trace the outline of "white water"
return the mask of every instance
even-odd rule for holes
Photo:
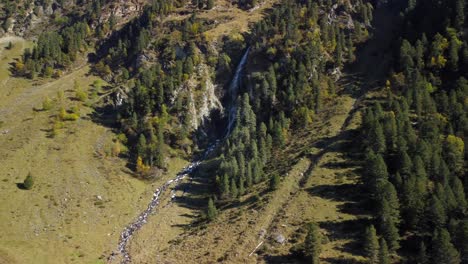
[[[219,143],[217,139],[216,142],[210,145],[199,160],[191,163],[178,173],[175,178],[167,181],[159,188],[157,188],[153,194],[152,198],[147,207],[136,219],[125,227],[120,236],[117,251],[112,252],[107,261],[110,262],[118,255],[122,256],[121,264],[126,264],[131,263],[131,257],[127,249],[128,244],[134,233],[141,229],[143,225],[147,223],[147,219],[153,212],[160,202],[161,195],[173,184],[176,186],[199,166],[202,161],[214,150]],[[237,67],[235,74],[229,88],[230,104],[229,113],[229,122],[227,128],[227,135],[229,135],[234,122],[237,109],[236,105],[236,101],[240,84],[240,79],[242,71],[246,63],[250,49],[250,46],[245,52]],[[175,194],[171,194],[171,199],[175,198]]]
[[[199,166],[202,160],[203,160],[215,149],[219,142],[218,139],[214,144],[210,145],[203,155],[198,161],[194,161],[187,166],[179,172],[175,178],[167,181],[159,188],[157,188],[153,194],[152,198],[147,207],[136,219],[125,227],[121,234],[119,239],[118,248],[116,252],[112,252],[108,259],[109,262],[113,260],[115,256],[120,254],[122,257],[121,263],[124,264],[131,263],[131,256],[127,250],[128,242],[132,237],[135,232],[141,229],[143,225],[147,223],[147,220],[150,215],[159,204],[161,196],[170,186],[172,183],[176,186]],[[174,194],[171,198],[172,199],[176,198]]]
[[[247,61],[248,55],[250,51],[250,46],[245,52],[241,60],[238,65],[234,76],[229,88],[229,94],[230,100],[228,116],[228,123],[226,137],[230,134],[236,118],[237,107],[236,106],[236,101],[238,93],[238,91],[240,87],[240,79],[242,72],[243,69]]]

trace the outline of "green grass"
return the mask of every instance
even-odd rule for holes
[[[92,112],[91,108],[82,106],[82,102],[72,101],[74,93],[71,89],[76,79],[87,90],[97,78],[87,75],[89,68],[84,66],[56,80],[52,79],[33,81],[10,77],[7,64],[21,54],[20,45],[16,44],[13,50],[2,50],[0,57],[0,112],[2,112],[2,130],[8,130],[8,134],[0,135],[0,231],[0,263],[97,263],[101,255],[106,255],[116,248],[121,229],[128,223],[147,205],[147,199],[139,199],[140,195],[146,198],[153,187],[133,177],[125,167],[126,161],[116,158],[101,157],[97,154],[103,146],[102,142],[117,136],[109,129],[93,122],[88,118],[65,123],[59,134],[54,138],[47,138],[53,117],[58,113],[59,105],[57,95],[58,91],[64,91],[63,102],[70,109],[75,105],[81,104],[80,113],[83,118]],[[33,189],[28,191],[19,189],[16,184],[22,182],[29,172],[33,173],[35,181]],[[31,111],[33,107],[40,109],[45,96],[53,99],[54,103],[49,111]],[[103,196],[102,205],[95,206],[96,195]]]

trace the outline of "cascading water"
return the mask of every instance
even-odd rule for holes
[[[230,135],[233,126],[236,118],[236,113],[237,109],[236,102],[237,97],[240,86],[240,79],[242,72],[243,69],[247,61],[248,55],[250,51],[250,46],[245,52],[238,65],[234,76],[229,88],[229,97],[230,99],[228,117],[228,123],[226,137]]]
[[[147,208],[131,223],[125,227],[120,236],[117,252],[112,252],[108,259],[110,263],[117,255],[121,255],[122,258],[121,263],[126,264],[131,262],[131,256],[127,249],[128,243],[135,232],[142,228],[143,225],[147,223],[148,218],[159,204],[162,193],[168,189],[173,184],[178,185],[181,181],[195,170],[200,164],[216,147],[219,143],[219,139],[211,144],[200,159],[191,163],[180,172],[176,176],[174,179],[169,180],[159,188],[155,190]],[[238,95],[238,91],[240,86],[240,79],[242,72],[247,60],[250,49],[250,46],[245,52],[238,65],[234,76],[229,88],[229,94],[230,100],[228,116],[229,123],[226,129],[226,137],[230,134],[235,121],[237,108],[236,103],[236,99]]]

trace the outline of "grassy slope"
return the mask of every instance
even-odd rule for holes
[[[56,138],[47,138],[47,131],[50,127],[50,116],[57,113],[57,109],[35,112],[32,107],[41,108],[41,103],[45,95],[55,99],[58,90],[65,90],[65,105],[69,107],[78,103],[70,99],[74,94],[69,91],[76,79],[86,90],[95,78],[87,75],[88,67],[84,66],[57,80],[45,80],[44,84],[32,85],[31,81],[8,77],[7,64],[21,54],[24,41],[17,39],[13,50],[2,50],[0,65],[0,119],[3,123],[0,130],[9,132],[0,135],[0,231],[0,262],[11,263],[96,263],[103,253],[112,250],[116,247],[120,230],[147,202],[138,198],[148,196],[147,192],[151,187],[131,177],[125,170],[125,163],[119,159],[102,157],[98,155],[113,136],[110,130],[91,121],[86,115],[92,110],[82,106],[82,118],[74,122],[67,122],[66,126]],[[16,183],[22,182],[28,172],[32,172],[36,181],[33,190],[25,191],[17,188]],[[103,196],[103,206],[95,205],[97,195]]]
[[[363,165],[359,161],[358,145],[356,130],[361,122],[360,110],[366,103],[370,95],[363,93],[377,87],[387,68],[388,47],[391,42],[392,20],[383,9],[376,12],[375,30],[373,37],[358,53],[358,62],[351,67],[340,83],[342,91],[338,99],[329,105],[317,118],[312,127],[292,139],[283,153],[279,153],[283,168],[276,168],[287,173],[279,189],[272,193],[260,192],[261,201],[256,203],[249,197],[243,197],[240,202],[241,207],[233,206],[224,210],[215,222],[195,229],[182,235],[178,241],[162,252],[157,252],[150,262],[159,261],[170,263],[211,263],[215,261],[223,261],[227,263],[283,263],[296,262],[290,255],[290,249],[303,241],[304,235],[302,228],[308,221],[315,221],[319,223],[324,238],[321,258],[324,263],[358,263],[364,261],[359,243],[364,227],[369,218],[369,212],[363,211],[363,199],[358,180],[359,169]],[[278,234],[284,235],[288,241],[282,245],[278,244],[272,239]],[[261,241],[265,242],[258,250],[259,255],[248,256]],[[361,92],[356,95],[353,86],[359,87]]]

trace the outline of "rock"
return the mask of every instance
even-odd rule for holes
[[[102,201],[103,200],[102,197],[103,196],[97,195],[96,197],[97,199]]]
[[[259,237],[262,238],[264,237],[266,233],[267,233],[265,229],[261,229],[259,233]]]
[[[275,241],[280,244],[284,244],[286,242],[286,238],[281,234],[277,234],[274,238]]]

